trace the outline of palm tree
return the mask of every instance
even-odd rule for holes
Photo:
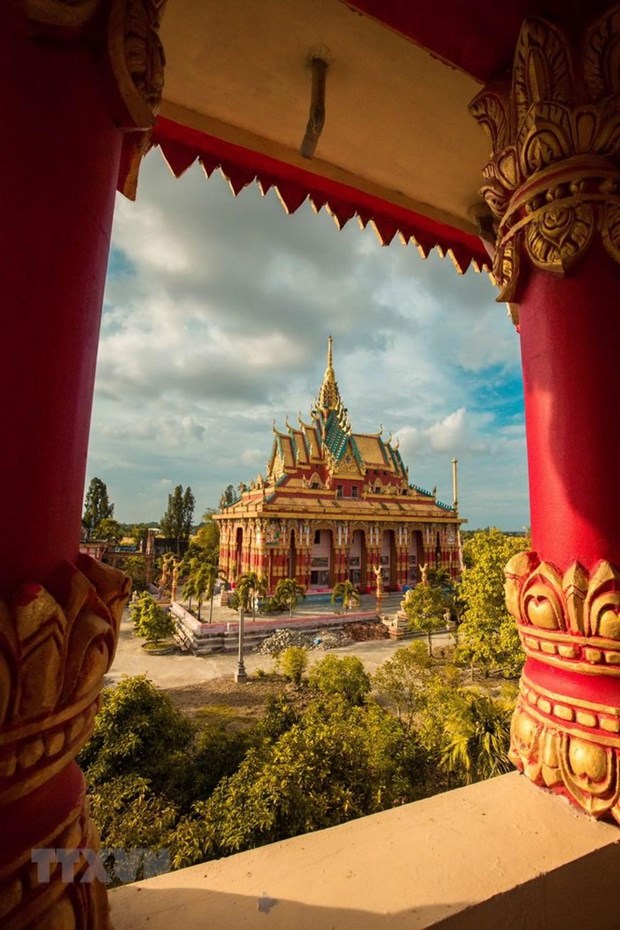
[[[197,619],[201,620],[201,608],[205,595],[209,588],[210,578],[209,565],[204,563],[198,567],[198,568],[194,574],[195,596],[196,595],[198,607],[197,614]]]
[[[193,570],[186,579],[183,588],[183,596],[187,598],[188,604],[188,610],[191,614],[191,608],[192,598],[196,596],[197,592],[196,587],[196,575]]]
[[[357,589],[349,579],[335,584],[330,601],[335,604],[338,600],[342,600],[342,604],[345,611],[347,611],[353,606],[359,606],[359,595]]]
[[[292,619],[293,613],[300,597],[305,599],[305,593],[304,588],[297,583],[293,578],[284,578],[279,581],[274,592],[275,597],[288,607],[289,611],[289,618]]]
[[[446,569],[442,567],[428,570],[428,583],[432,586],[444,589],[452,590],[454,586],[450,572]]]
[[[242,573],[237,579],[236,586],[242,606],[246,611],[251,610],[253,622],[256,618],[256,604],[258,598],[266,595],[267,591],[267,579],[253,571]]]
[[[467,784],[509,772],[511,767],[508,757],[511,709],[504,700],[495,700],[475,690],[460,691],[460,697],[445,720],[445,731],[446,743],[442,751],[441,766],[448,771],[460,773]]]
[[[213,618],[213,606],[215,589],[215,585],[218,579],[224,580],[224,576],[219,568],[217,558],[215,559],[206,560],[205,567],[208,581],[206,595],[210,602],[209,617],[209,623],[211,623]]]

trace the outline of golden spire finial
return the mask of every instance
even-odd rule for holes
[[[328,338],[327,363],[321,387],[316,402],[316,407],[320,409],[336,410],[341,405],[341,401],[333,367],[333,340],[331,334]]]

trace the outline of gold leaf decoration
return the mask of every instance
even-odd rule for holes
[[[0,602],[0,806],[28,793],[65,767],[90,736],[104,675],[113,659],[122,611],[129,595],[130,581],[124,574],[85,556],[79,556],[78,567],[65,563],[58,570],[48,591],[39,584],[27,583],[19,587],[9,603]]]
[[[506,566],[506,605],[510,614],[515,618],[526,654],[546,664],[588,674],[620,677],[620,570],[604,560],[600,561],[591,575],[579,562],[574,562],[563,575],[551,562],[539,562],[536,553],[525,552],[512,558]]]
[[[565,272],[573,265],[590,243],[594,230],[594,219],[590,205],[586,204],[570,207],[551,204],[526,226],[525,244],[529,255],[534,265],[545,270]]]
[[[620,262],[619,221],[620,195],[620,6],[605,13],[588,31],[583,50],[575,48],[558,27],[541,19],[528,19],[523,24],[515,52],[511,86],[496,84],[484,89],[470,104],[470,112],[488,132],[493,144],[493,155],[483,170],[485,181],[481,192],[494,216],[499,219],[493,273],[500,290],[498,301],[519,302],[528,265],[559,275],[567,274],[588,249],[597,229],[611,258]]]
[[[616,6],[609,10],[591,26],[586,35],[583,68],[584,79],[592,100],[597,102],[611,95],[620,93],[620,7]]]
[[[601,208],[599,226],[601,232],[602,240],[607,251],[614,260],[620,263],[620,204],[608,204]]]

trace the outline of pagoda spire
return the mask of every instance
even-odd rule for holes
[[[330,410],[336,410],[342,407],[342,403],[337,383],[333,366],[333,340],[331,334],[328,338],[327,359],[327,363],[321,387],[315,405],[317,409]]]
[[[324,428],[328,418],[333,411],[340,428],[345,434],[350,435],[352,430],[347,411],[342,401],[335,376],[333,364],[333,340],[331,334],[328,338],[327,363],[322,383],[313,408],[313,414],[319,416]]]

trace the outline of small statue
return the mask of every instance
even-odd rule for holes
[[[171,589],[171,599],[176,600],[178,580],[179,574],[180,562],[174,561],[173,564],[172,578]]]
[[[383,595],[383,582],[382,569],[380,565],[372,567],[376,577],[376,596],[379,600]]]
[[[174,556],[166,556],[163,561],[162,566],[162,573],[159,584],[159,588],[163,593],[168,588],[170,581],[170,566],[174,560]]]
[[[425,562],[425,564],[419,566],[421,575],[421,582],[422,586],[428,586],[428,566]]]

